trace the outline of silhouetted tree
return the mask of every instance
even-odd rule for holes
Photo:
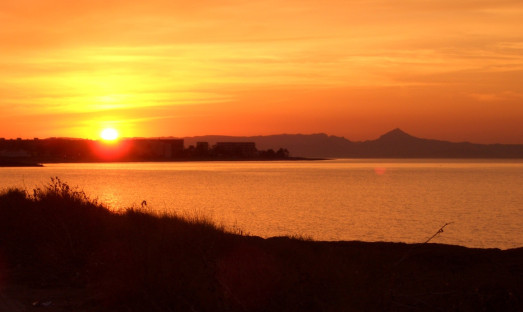
[[[276,152],[276,156],[279,158],[288,158],[289,156],[289,151],[287,149],[281,148]]]

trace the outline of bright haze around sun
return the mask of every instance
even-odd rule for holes
[[[118,139],[119,138],[119,134],[117,130],[113,128],[106,128],[102,130],[100,134],[101,139],[105,140],[106,141],[114,141]]]

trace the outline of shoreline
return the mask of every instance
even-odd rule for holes
[[[42,167],[45,166],[41,163],[34,162],[14,161],[0,161],[0,168],[3,167]]]
[[[184,218],[171,214],[153,214],[145,209],[129,208],[115,213],[58,179],[54,179],[47,187],[37,189],[31,194],[19,189],[12,189],[0,193],[0,269],[1,277],[0,310],[19,312],[45,307],[47,311],[145,311],[153,308],[157,311],[344,311],[348,309],[358,311],[405,311],[448,310],[470,311],[487,310],[518,311],[523,310],[523,247],[504,250],[493,248],[487,249],[428,243],[411,244],[403,243],[349,241],[314,241],[296,237],[277,237],[265,238],[243,235],[241,231],[231,232],[201,217]]]
[[[279,158],[272,159],[254,158],[250,159],[240,158],[216,158],[194,159],[184,159],[162,160],[119,160],[109,161],[99,160],[87,161],[89,160],[76,161],[48,160],[35,162],[29,161],[12,161],[0,162],[0,167],[43,167],[47,164],[58,164],[62,163],[65,164],[82,163],[86,164],[91,163],[169,163],[192,162],[232,162],[253,161],[258,162],[267,161],[271,162],[276,161],[312,161],[331,160],[328,158],[318,158],[296,157],[288,157],[290,158],[278,159]]]
[[[523,158],[437,158],[412,158],[408,157],[400,158],[369,158],[365,157],[355,158],[333,158],[311,157],[289,157],[287,158],[197,158],[191,159],[183,158],[166,160],[162,159],[140,160],[81,160],[75,161],[53,160],[8,160],[4,161],[0,160],[0,168],[5,167],[45,167],[46,164],[68,164],[115,163],[171,163],[194,162],[253,162],[302,161],[323,161],[345,159],[363,161],[383,161],[400,160],[423,161],[427,160],[448,161],[481,161],[510,161],[519,162],[523,161]]]

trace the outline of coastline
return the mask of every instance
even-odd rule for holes
[[[147,163],[151,162],[164,163],[191,162],[210,162],[217,161],[215,162],[257,161],[310,161],[331,160],[328,158],[319,158],[297,157],[290,157],[286,158],[196,158],[190,159],[184,158],[168,160],[117,160],[112,161],[102,160],[87,160],[75,161],[53,160],[26,161],[16,160],[0,161],[0,167],[44,167],[46,163],[50,164],[61,163]]]
[[[234,162],[238,161],[242,162],[257,161],[263,162],[264,161],[322,161],[340,159],[367,160],[378,160],[382,161],[399,160],[427,160],[450,161],[455,160],[464,161],[468,160],[473,161],[487,161],[491,160],[508,161],[514,161],[519,162],[523,160],[519,158],[456,158],[438,157],[434,158],[426,157],[398,157],[365,157],[343,158],[306,157],[269,158],[238,158],[234,157],[226,158],[223,157],[219,158],[198,158],[178,158],[166,160],[164,159],[149,159],[145,160],[141,159],[128,159],[106,160],[90,160],[86,159],[80,160],[59,160],[55,159],[33,160],[20,160],[16,159],[0,160],[0,168],[5,167],[43,167],[47,164],[57,164],[62,163],[66,164],[73,163],[167,163],[190,162]]]
[[[0,160],[0,167],[42,167],[45,166],[41,163],[29,161],[11,160]]]

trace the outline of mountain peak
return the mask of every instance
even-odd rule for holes
[[[416,138],[401,130],[400,128],[396,128],[384,134],[377,139],[380,141],[395,141]]]

